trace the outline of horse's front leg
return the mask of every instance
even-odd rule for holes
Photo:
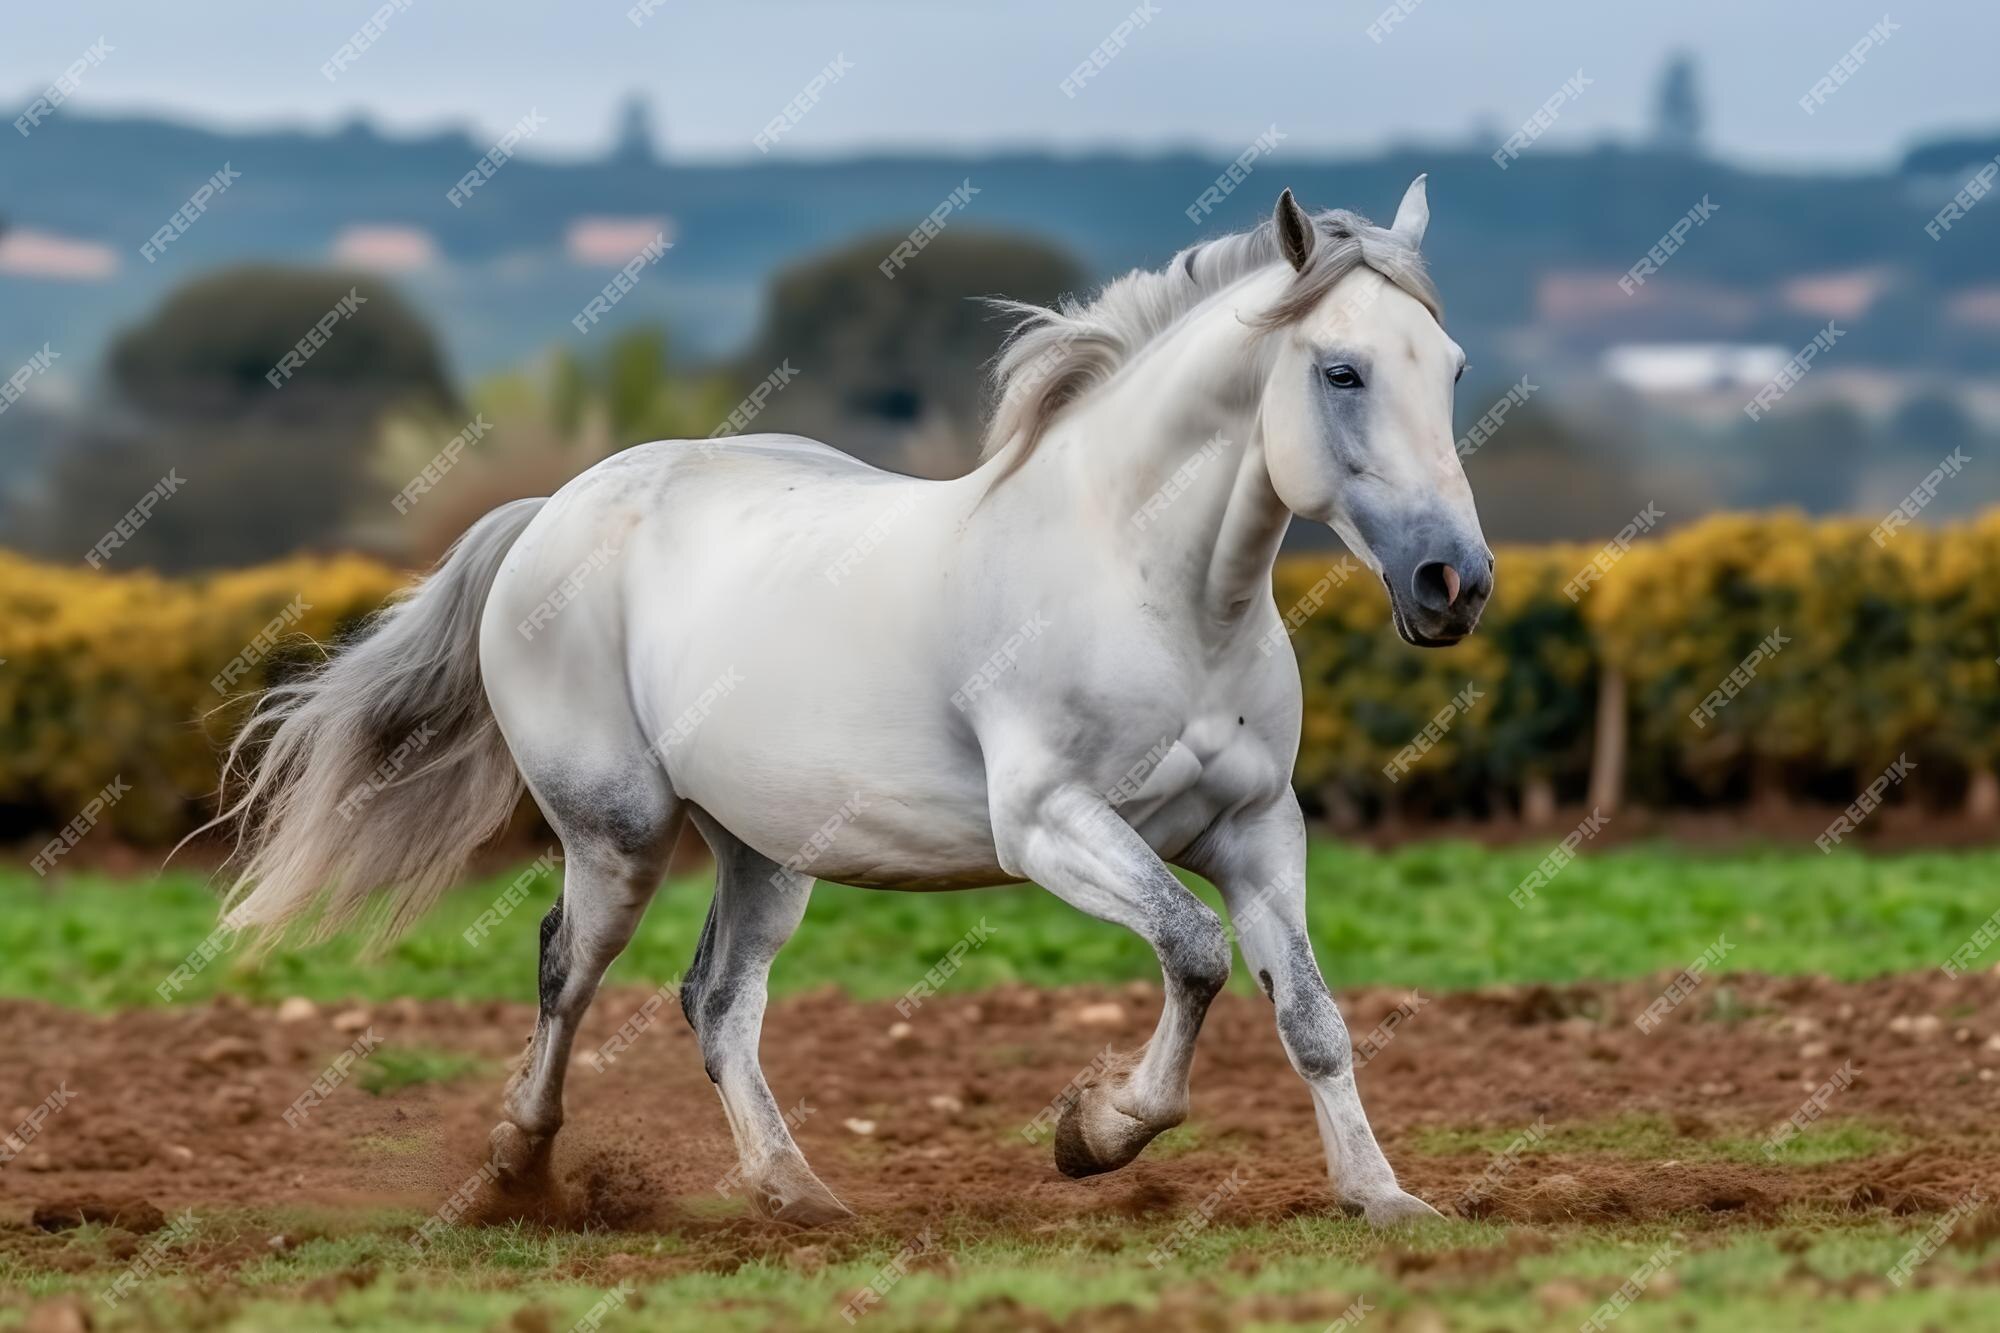
[[[1245,960],[1262,990],[1274,1004],[1280,1038],[1294,1067],[1310,1088],[1336,1197],[1377,1225],[1438,1214],[1429,1205],[1402,1190],[1371,1129],[1358,1095],[1349,1033],[1317,963],[1306,929],[1305,902],[1306,845],[1303,819],[1289,787],[1280,796],[1215,824],[1184,862],[1221,889]]]
[[[1163,968],[1165,1000],[1156,1032],[1139,1053],[1106,1070],[1065,1108],[1054,1135],[1057,1166],[1068,1176],[1080,1177],[1116,1169],[1131,1161],[1155,1135],[1185,1120],[1194,1044],[1210,1002],[1226,982],[1230,963],[1229,945],[1218,916],[1179,882],[1142,838],[1115,813],[1104,795],[1081,786],[1023,784],[996,788],[993,800],[996,847],[1005,870],[1038,883],[1083,912],[1134,931],[1152,946]]]

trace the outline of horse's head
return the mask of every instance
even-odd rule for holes
[[[1271,329],[1273,358],[1261,406],[1267,464],[1278,497],[1298,516],[1327,524],[1384,580],[1398,633],[1411,644],[1443,647],[1471,632],[1493,588],[1494,566],[1456,450],[1452,426],[1454,385],[1465,365],[1464,351],[1446,334],[1417,250],[1429,217],[1423,176],[1410,185],[1391,228],[1383,230],[1345,212],[1310,218],[1285,190],[1272,221],[1280,251],[1294,271],[1279,306],[1263,321]]]

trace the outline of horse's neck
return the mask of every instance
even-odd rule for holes
[[[1152,569],[1178,569],[1204,609],[1226,619],[1269,592],[1271,569],[1290,518],[1269,479],[1257,415],[1263,376],[1233,310],[1225,308],[1192,317],[1067,413],[1021,470],[1038,474],[1086,519],[1115,533],[1114,547]]]

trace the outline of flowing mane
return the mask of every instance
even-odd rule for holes
[[[1028,456],[1059,411],[1114,374],[1145,346],[1210,297],[1269,265],[1283,262],[1273,222],[1184,248],[1160,271],[1135,270],[1110,282],[1088,304],[1067,300],[1055,309],[1002,300],[994,304],[1020,316],[994,369],[995,400],[981,454],[988,458],[1016,437],[1024,441],[1015,463]],[[1294,278],[1280,302],[1251,322],[1260,331],[1284,327],[1305,317],[1346,273],[1363,264],[1385,276],[1442,320],[1442,304],[1419,252],[1406,238],[1348,210],[1329,210],[1313,218],[1319,236],[1305,269]]]

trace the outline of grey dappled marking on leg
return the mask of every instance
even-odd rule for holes
[[[538,980],[538,1023],[545,1023],[555,1007],[569,973],[568,959],[559,939],[563,918],[562,902],[559,898],[541,922],[539,933]]]

